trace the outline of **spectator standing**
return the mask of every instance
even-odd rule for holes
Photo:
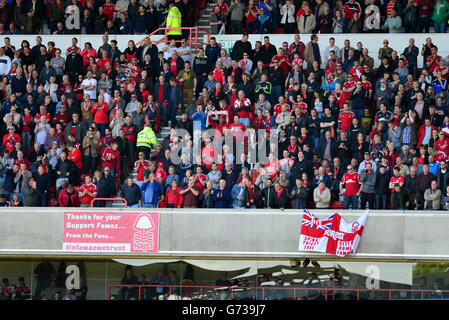
[[[160,184],[156,180],[155,174],[151,171],[148,178],[144,177],[144,182],[141,186],[142,198],[142,206],[145,208],[156,208],[161,192],[161,188]]]
[[[231,200],[231,193],[228,187],[227,186],[226,180],[222,179],[221,179],[219,184],[219,188],[215,189],[213,195],[213,199],[215,203],[215,207],[218,208],[229,208]]]
[[[419,174],[416,183],[416,190],[421,193],[424,194],[427,189],[430,189],[431,185],[431,182],[436,178],[433,174],[429,172],[429,167],[427,164],[423,165],[422,170],[423,170],[421,174]]]
[[[417,29],[416,31],[420,33],[424,30],[425,34],[429,32],[431,14],[434,6],[433,0],[418,0],[417,2],[418,14],[418,24]]]
[[[402,20],[401,18],[397,13],[395,9],[393,9],[391,15],[386,20],[383,27],[384,29],[384,31],[388,31],[390,33],[399,33],[401,32],[402,24]]]
[[[139,208],[139,203],[141,202],[142,196],[141,191],[137,184],[134,183],[134,180],[132,176],[127,177],[127,183],[121,187],[121,194],[123,198],[125,198],[127,202],[127,206],[131,208]]]
[[[81,203],[80,206],[83,207],[90,207],[93,199],[96,198],[97,194],[97,187],[92,182],[92,177],[88,174],[85,178],[85,184],[82,185],[79,190],[79,198],[81,199]]]
[[[317,210],[318,209],[327,209],[329,208],[329,204],[331,200],[331,194],[329,189],[326,185],[325,181],[321,179],[317,186],[314,190],[313,195]]]
[[[434,24],[434,29],[435,33],[444,33],[446,32],[447,24],[449,16],[449,3],[446,1],[439,0],[435,0],[433,11],[431,17],[432,20]]]
[[[407,194],[404,188],[399,185],[400,184],[395,184],[391,195],[391,209],[396,210],[404,210],[406,206],[407,198]]]
[[[340,183],[340,193],[344,194],[343,193],[343,186],[345,187],[344,198],[344,209],[348,209],[350,205],[353,210],[358,209],[358,198],[360,187],[360,175],[354,171],[354,167],[352,165],[348,165],[347,169],[348,171],[343,176]]]
[[[372,165],[369,161],[366,165],[366,169],[362,170],[360,176],[360,180],[361,184],[360,191],[361,209],[366,209],[366,204],[368,201],[369,209],[374,209],[375,201],[375,196],[376,178],[377,178],[376,174],[372,169]]]
[[[89,128],[86,135],[83,139],[82,143],[83,151],[83,156],[84,168],[85,172],[92,175],[96,168],[97,159],[99,154],[99,141],[98,137],[94,133],[93,128]]]
[[[178,186],[178,182],[177,180],[173,180],[172,182],[172,186],[165,192],[167,199],[167,207],[170,208],[181,208],[183,204],[183,195],[179,193],[183,190]]]
[[[183,197],[183,204],[184,208],[198,208],[198,204],[200,192],[199,188],[195,185],[195,178],[190,176],[187,186],[186,186],[179,192]]]
[[[279,4],[280,14],[282,17],[280,22],[283,26],[284,32],[285,34],[289,34],[293,33],[295,24],[295,6],[292,2],[291,0],[287,0],[285,4],[283,6],[280,2]]]
[[[98,198],[112,198],[116,197],[117,193],[115,178],[111,173],[111,169],[107,167],[103,169],[104,171],[104,175],[101,175],[101,172],[97,171],[102,177],[97,181],[96,185],[98,190],[97,195]],[[110,207],[112,204],[112,200],[107,200],[105,201],[97,201],[96,204],[98,206],[105,207],[103,206]]]
[[[239,1],[241,0],[232,0],[229,9],[230,23],[231,33],[236,34],[241,33],[242,28],[243,16],[244,16],[245,4],[241,2]]]
[[[441,194],[442,194],[440,189],[438,189],[438,184],[436,180],[433,180],[429,189],[426,189],[425,193],[424,194],[424,198],[425,202],[424,207],[425,210],[440,210],[440,204]]]

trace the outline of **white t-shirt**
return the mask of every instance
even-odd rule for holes
[[[0,56],[0,75],[8,75],[11,70],[11,67],[12,63],[10,57],[6,55],[2,55],[4,56]]]
[[[177,48],[178,55],[185,61],[183,62],[190,62],[190,54],[191,50],[189,46],[185,46],[187,47],[181,47]],[[184,51],[188,51],[188,54],[184,55],[179,55],[180,52],[186,52]]]
[[[47,133],[45,130],[45,129],[50,130],[51,127],[50,124],[45,124],[39,123],[37,124],[38,128],[38,132],[36,133],[36,137],[35,141],[40,144],[42,145],[45,144]]]
[[[176,47],[168,47],[168,48],[164,53],[164,57],[167,61],[171,56],[172,58],[172,52],[174,51],[178,51]]]
[[[88,86],[93,85],[96,87],[92,90],[83,90],[83,95],[88,94],[90,95],[90,99],[95,100],[96,100],[96,95],[97,89],[96,91],[97,84],[97,80],[93,78],[90,79],[90,80],[86,78],[82,81],[81,85]]]

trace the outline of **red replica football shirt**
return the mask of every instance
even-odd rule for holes
[[[91,193],[97,193],[97,189],[95,185],[96,184],[91,183],[90,185],[84,184],[80,187],[79,192],[84,192],[85,190]],[[81,204],[90,204],[91,202],[94,198],[87,194],[85,194],[81,199]]]
[[[394,186],[394,184],[398,184],[403,185],[405,181],[404,177],[402,176],[397,177],[393,175],[390,180],[390,184],[391,182]],[[392,189],[393,191],[393,188]]]
[[[345,184],[345,188],[346,188],[344,195],[355,195],[359,192],[360,184],[360,175],[357,173],[349,174],[351,173],[345,173],[342,178],[341,183]]]
[[[341,123],[340,129],[342,130],[340,131],[349,131],[350,128],[352,123],[352,119],[355,117],[354,113],[350,111],[351,112],[341,112],[339,115],[338,121]]]

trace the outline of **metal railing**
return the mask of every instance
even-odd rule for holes
[[[125,209],[127,206],[127,200],[124,198],[95,198],[93,199],[92,199],[91,203],[91,207],[94,207],[94,203],[97,201],[105,201],[103,200],[116,201],[114,200],[123,201],[125,204]]]
[[[332,300],[338,294],[344,295],[350,300],[360,300],[364,298],[363,294],[380,294],[381,300],[416,299],[442,299],[449,296],[449,290],[413,289],[375,289],[353,288],[324,287],[320,288],[312,287],[298,287],[254,286],[197,286],[193,285],[189,286],[183,285],[114,285],[110,284],[108,287],[108,300],[111,300],[111,294],[112,288],[119,288],[119,292],[125,287],[129,289],[136,288],[137,292],[136,300],[141,300],[145,298],[146,293],[145,291],[151,289],[162,288],[162,292],[154,293],[156,297],[163,295],[166,301],[171,296],[180,299],[186,298],[194,300],[215,300],[209,298],[219,297],[216,300],[232,300],[244,298],[246,299],[251,298],[254,300],[272,300],[291,299],[296,300],[306,296],[317,296],[318,292],[323,300]],[[406,298],[395,296],[402,293],[410,294],[410,297]]]
[[[195,27],[181,27],[179,28],[159,28],[143,38],[143,39],[136,43],[136,47],[137,46],[143,43],[145,38],[151,38],[151,36],[162,35],[159,31],[164,31],[164,36],[160,39],[152,41],[154,44],[163,43],[166,45],[169,43],[167,32],[169,30],[174,30],[178,29],[183,30],[189,30],[189,36],[188,40],[190,49],[193,41],[195,48],[195,55],[198,51],[198,44],[205,46],[209,43],[210,39],[210,31],[201,28]],[[198,31],[205,32],[207,35],[207,42],[203,42],[198,39],[199,36]],[[175,40],[176,43],[181,43],[181,40]],[[192,41],[192,36],[194,36],[196,40]]]

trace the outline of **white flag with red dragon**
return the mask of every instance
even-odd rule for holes
[[[344,256],[348,254],[354,254],[360,241],[369,210],[366,210],[355,222],[351,223],[346,222],[337,212],[326,219],[320,219],[305,208],[301,224],[301,231],[299,243],[299,251],[312,251],[333,254],[339,256]]]

